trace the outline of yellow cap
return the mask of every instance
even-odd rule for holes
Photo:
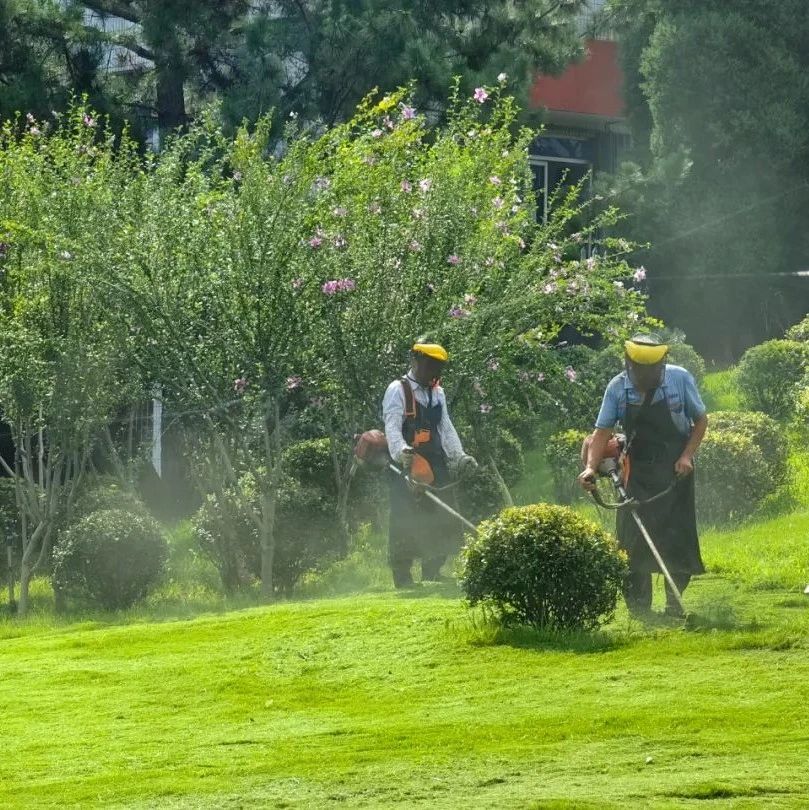
[[[668,351],[668,346],[665,344],[654,342],[654,338],[644,337],[627,340],[624,344],[626,355],[631,361],[641,365],[653,365],[662,361],[665,357]]]
[[[440,344],[419,343],[413,345],[412,350],[425,355],[438,361],[445,362],[448,360],[448,353]]]

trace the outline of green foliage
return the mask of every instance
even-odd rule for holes
[[[612,616],[626,569],[626,559],[606,533],[595,524],[565,507],[540,504],[506,509],[497,517],[482,524],[476,537],[470,539],[462,552],[462,570],[460,583],[471,605],[482,603],[493,608],[505,624],[526,624],[538,628],[593,630]]]
[[[545,454],[550,468],[554,486],[555,497],[558,503],[565,504],[573,503],[581,493],[581,489],[577,482],[577,476],[582,471],[581,458],[582,443],[589,434],[586,430],[570,429],[551,435],[545,445]]]
[[[0,583],[5,582],[8,570],[7,546],[13,549],[13,556],[15,560],[19,557],[20,549],[20,518],[15,489],[14,479],[3,477],[0,480],[0,579]]]
[[[776,482],[770,477],[770,470],[761,451],[753,439],[743,433],[710,429],[702,443],[695,466],[696,484],[697,516],[701,523],[711,525],[738,522],[750,516],[759,508],[766,497],[776,490]]]
[[[729,432],[744,436],[752,441],[760,451],[773,486],[780,486],[786,482],[788,475],[789,441],[784,427],[762,412],[730,411],[716,411],[709,415],[709,431]]]
[[[748,409],[761,411],[777,419],[786,419],[794,412],[796,388],[802,379],[809,363],[809,347],[796,341],[784,340],[771,340],[748,349],[743,356],[738,367],[737,384],[742,395],[742,401]]]
[[[741,397],[736,381],[737,373],[736,367],[706,374],[701,391],[706,406],[709,413],[717,411],[731,411],[742,410]]]
[[[289,475],[284,475],[278,491],[275,520],[274,588],[281,593],[288,593],[302,575],[339,557],[344,551],[345,539],[336,517],[334,500],[318,486],[302,483]],[[220,496],[210,493],[192,521],[192,530],[199,550],[213,562],[219,572],[225,591],[232,592],[259,579],[261,575],[261,528],[254,516],[260,507],[257,502],[260,496],[253,475],[246,474],[239,480],[238,487],[228,489]],[[309,444],[299,455],[315,450],[317,446]]]
[[[691,345],[681,342],[674,342],[669,345],[669,349],[667,362],[671,364],[681,366],[691,373],[697,383],[701,384],[705,375],[706,367],[705,361]]]
[[[795,324],[786,331],[785,336],[786,339],[805,343],[809,343],[809,314],[799,322]]]
[[[55,586],[67,596],[88,601],[106,610],[115,610],[129,607],[144,596],[161,574],[167,555],[167,544],[156,522],[144,515],[118,509],[103,509],[86,515],[63,533],[53,552],[53,578]]]

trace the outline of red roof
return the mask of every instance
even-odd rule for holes
[[[572,64],[559,77],[537,76],[531,91],[532,106],[553,110],[601,116],[613,119],[623,117],[625,108],[623,96],[623,74],[618,63],[617,42],[603,40],[588,40],[587,45],[587,57],[583,62]]]

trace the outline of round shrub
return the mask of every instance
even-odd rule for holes
[[[706,369],[706,365],[704,360],[690,344],[677,342],[670,344],[668,354],[667,361],[669,364],[681,366],[691,373],[698,384],[702,382]]]
[[[151,516],[147,507],[135,492],[122,488],[118,479],[99,477],[89,482],[74,503],[70,518],[70,523],[76,523],[88,515],[99,511],[110,510],[120,510],[148,517]]]
[[[809,345],[790,340],[771,340],[748,349],[743,356],[738,367],[737,382],[742,396],[742,400],[747,409],[761,411],[777,419],[787,418],[794,412],[796,388],[805,374],[809,358]]]
[[[569,504],[581,496],[582,490],[576,479],[581,470],[581,449],[584,439],[589,435],[587,431],[574,429],[570,429],[552,435],[548,440],[545,446],[545,454],[550,467],[556,500],[563,504]]]
[[[715,411],[710,414],[710,423],[709,432],[717,431],[734,433],[746,436],[757,446],[761,453],[774,485],[778,486],[786,482],[788,475],[789,442],[782,426],[772,418],[763,413],[755,411]]]
[[[729,431],[710,430],[702,443],[695,468],[697,514],[700,522],[711,525],[719,525],[741,520],[755,512],[761,504],[776,488],[763,455],[753,440],[746,435]]]
[[[337,490],[330,443],[329,438],[317,438],[296,442],[285,449],[283,455],[283,469],[303,485],[320,488],[324,493],[336,495]]]
[[[625,555],[600,527],[566,507],[544,504],[504,509],[499,516],[482,524],[463,550],[460,583],[471,605],[481,603],[494,609],[504,624],[525,624],[540,629],[594,629],[612,616],[627,568]]]
[[[798,323],[789,328],[785,334],[785,339],[805,343],[809,343],[809,314]]]
[[[108,610],[127,608],[143,597],[159,577],[167,558],[167,545],[156,522],[147,516],[118,509],[105,509],[88,514],[68,528],[60,537],[53,555],[53,577],[55,586],[66,596],[88,601]]]
[[[277,495],[274,536],[275,544],[273,576],[275,588],[281,592],[289,592],[303,574],[335,559],[345,552],[345,539],[336,519],[334,498],[326,496],[319,487],[305,486],[290,476],[284,476]],[[261,544],[258,529],[251,516],[259,511],[258,493],[253,475],[245,474],[239,481],[238,487],[227,489],[222,497],[210,494],[192,520],[192,532],[200,551],[217,566],[224,589],[232,591],[259,579],[261,571]]]

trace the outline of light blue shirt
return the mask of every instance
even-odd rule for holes
[[[651,404],[661,401],[665,397],[675,425],[682,434],[688,436],[695,421],[707,413],[692,374],[680,366],[666,364],[662,383],[656,390]],[[642,405],[643,395],[635,388],[625,370],[614,377],[607,386],[596,422],[596,427],[602,429],[613,429],[617,423],[624,423],[627,404]]]

